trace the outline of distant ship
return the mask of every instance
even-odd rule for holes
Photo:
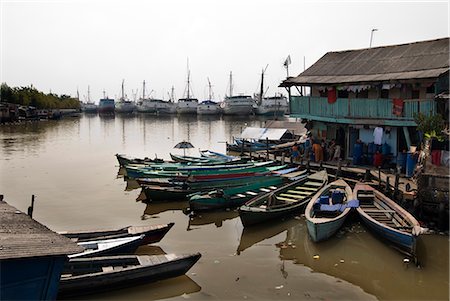
[[[105,91],[103,91],[103,98],[99,100],[98,111],[99,113],[103,114],[107,113],[111,113],[113,114],[115,110],[115,103],[114,99],[111,99],[106,96]]]
[[[278,116],[282,116],[288,112],[289,105],[286,97],[281,94],[270,97],[264,97],[264,76],[265,68],[261,75],[261,80],[260,93],[255,97],[257,100],[255,108],[255,115]]]
[[[82,108],[85,113],[97,113],[98,109],[98,107],[95,103],[90,100],[90,88],[88,85],[88,96],[87,103],[83,104],[83,108]]]
[[[135,111],[136,107],[136,103],[125,98],[124,91],[124,81],[122,81],[122,95],[118,102],[115,103],[115,111],[118,113],[131,113]]]
[[[254,99],[248,95],[244,95],[232,96],[233,93],[232,88],[232,74],[230,71],[230,93],[228,97],[227,95],[221,105],[222,110],[224,115],[248,115],[252,114],[255,103]]]
[[[221,109],[219,103],[213,101],[212,91],[211,84],[208,77],[209,95],[209,96],[208,100],[205,100],[198,104],[197,109],[197,114],[200,115],[217,115],[221,113]]]
[[[190,72],[188,68],[187,86],[186,89],[186,98],[182,98],[178,100],[177,107],[177,113],[180,114],[197,114],[198,99],[194,98],[191,98],[190,87]]]

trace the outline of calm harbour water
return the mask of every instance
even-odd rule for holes
[[[449,300],[449,238],[441,235],[423,235],[419,245],[421,268],[403,262],[403,256],[376,238],[355,220],[350,222],[336,237],[317,245],[308,238],[304,217],[300,216],[262,226],[244,229],[236,211],[205,213],[192,219],[183,213],[188,203],[182,202],[147,204],[136,201],[140,193],[133,182],[127,182],[122,177],[114,154],[123,153],[139,157],[149,156],[169,159],[169,152],[183,154],[182,150],[173,149],[173,145],[185,139],[196,146],[185,153],[197,156],[199,148],[225,152],[225,141],[229,142],[247,126],[263,126],[265,120],[256,118],[192,117],[120,116],[110,117],[84,115],[78,118],[0,126],[0,192],[8,203],[25,212],[30,203],[32,193],[36,195],[34,218],[54,231],[116,227],[174,222],[175,225],[162,241],[154,246],[141,247],[138,252],[142,254],[157,253],[181,253],[202,252],[202,258],[186,275],[165,281],[88,297],[100,299],[155,300],[163,299],[180,300],[379,300]]]

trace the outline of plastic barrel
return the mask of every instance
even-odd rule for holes
[[[408,152],[406,158],[406,177],[412,177],[413,175],[416,163],[416,159],[414,153]]]
[[[380,167],[382,164],[382,160],[383,158],[381,153],[376,153],[375,155],[374,153],[373,160],[373,165],[376,167]]]
[[[402,152],[399,152],[397,156],[397,165],[400,167],[402,172],[404,172],[406,169],[406,160],[407,154]]]
[[[358,165],[361,164],[362,150],[362,144],[358,143],[356,143],[354,144],[353,153],[353,163],[354,165]]]

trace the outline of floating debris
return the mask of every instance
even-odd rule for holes
[[[219,260],[215,260],[214,262],[215,264],[219,264],[221,262]]]
[[[344,259],[340,259],[340,263],[344,263],[345,262]]]
[[[314,254],[313,259],[319,259],[321,257],[319,255],[315,255]]]
[[[279,285],[281,286],[277,286],[274,288],[278,290],[283,288],[285,286],[283,285]]]
[[[410,263],[410,259],[408,258],[404,258],[403,261],[403,263],[409,264]]]

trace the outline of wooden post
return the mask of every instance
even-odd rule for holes
[[[338,168],[336,172],[336,179],[340,178],[341,177],[342,167],[342,163],[340,157],[338,160]]]
[[[269,144],[268,137],[266,137],[266,161],[270,160],[269,159]]]
[[[320,161],[319,168],[319,170],[323,170],[323,161]]]
[[[245,155],[244,154],[244,149],[245,139],[242,139],[241,152],[241,156]]]
[[[310,173],[310,161],[311,160],[307,159],[306,164],[307,173]]]
[[[394,189],[394,193],[393,198],[396,199],[399,191],[399,181],[400,175],[398,171],[398,169],[395,175]]]
[[[381,176],[381,167],[378,167],[378,175],[379,183],[378,186],[380,190],[381,188],[381,181],[382,183]]]
[[[368,169],[367,168],[365,174],[364,178],[364,182],[368,182],[370,181],[371,173],[370,175],[370,170]]]
[[[281,164],[284,164],[285,160],[285,154],[286,153],[282,152],[281,159]]]
[[[390,194],[390,178],[388,175],[386,178],[386,181],[385,194],[388,195]]]
[[[32,219],[33,211],[34,207],[35,195],[32,195],[31,206],[28,207],[28,214]]]

